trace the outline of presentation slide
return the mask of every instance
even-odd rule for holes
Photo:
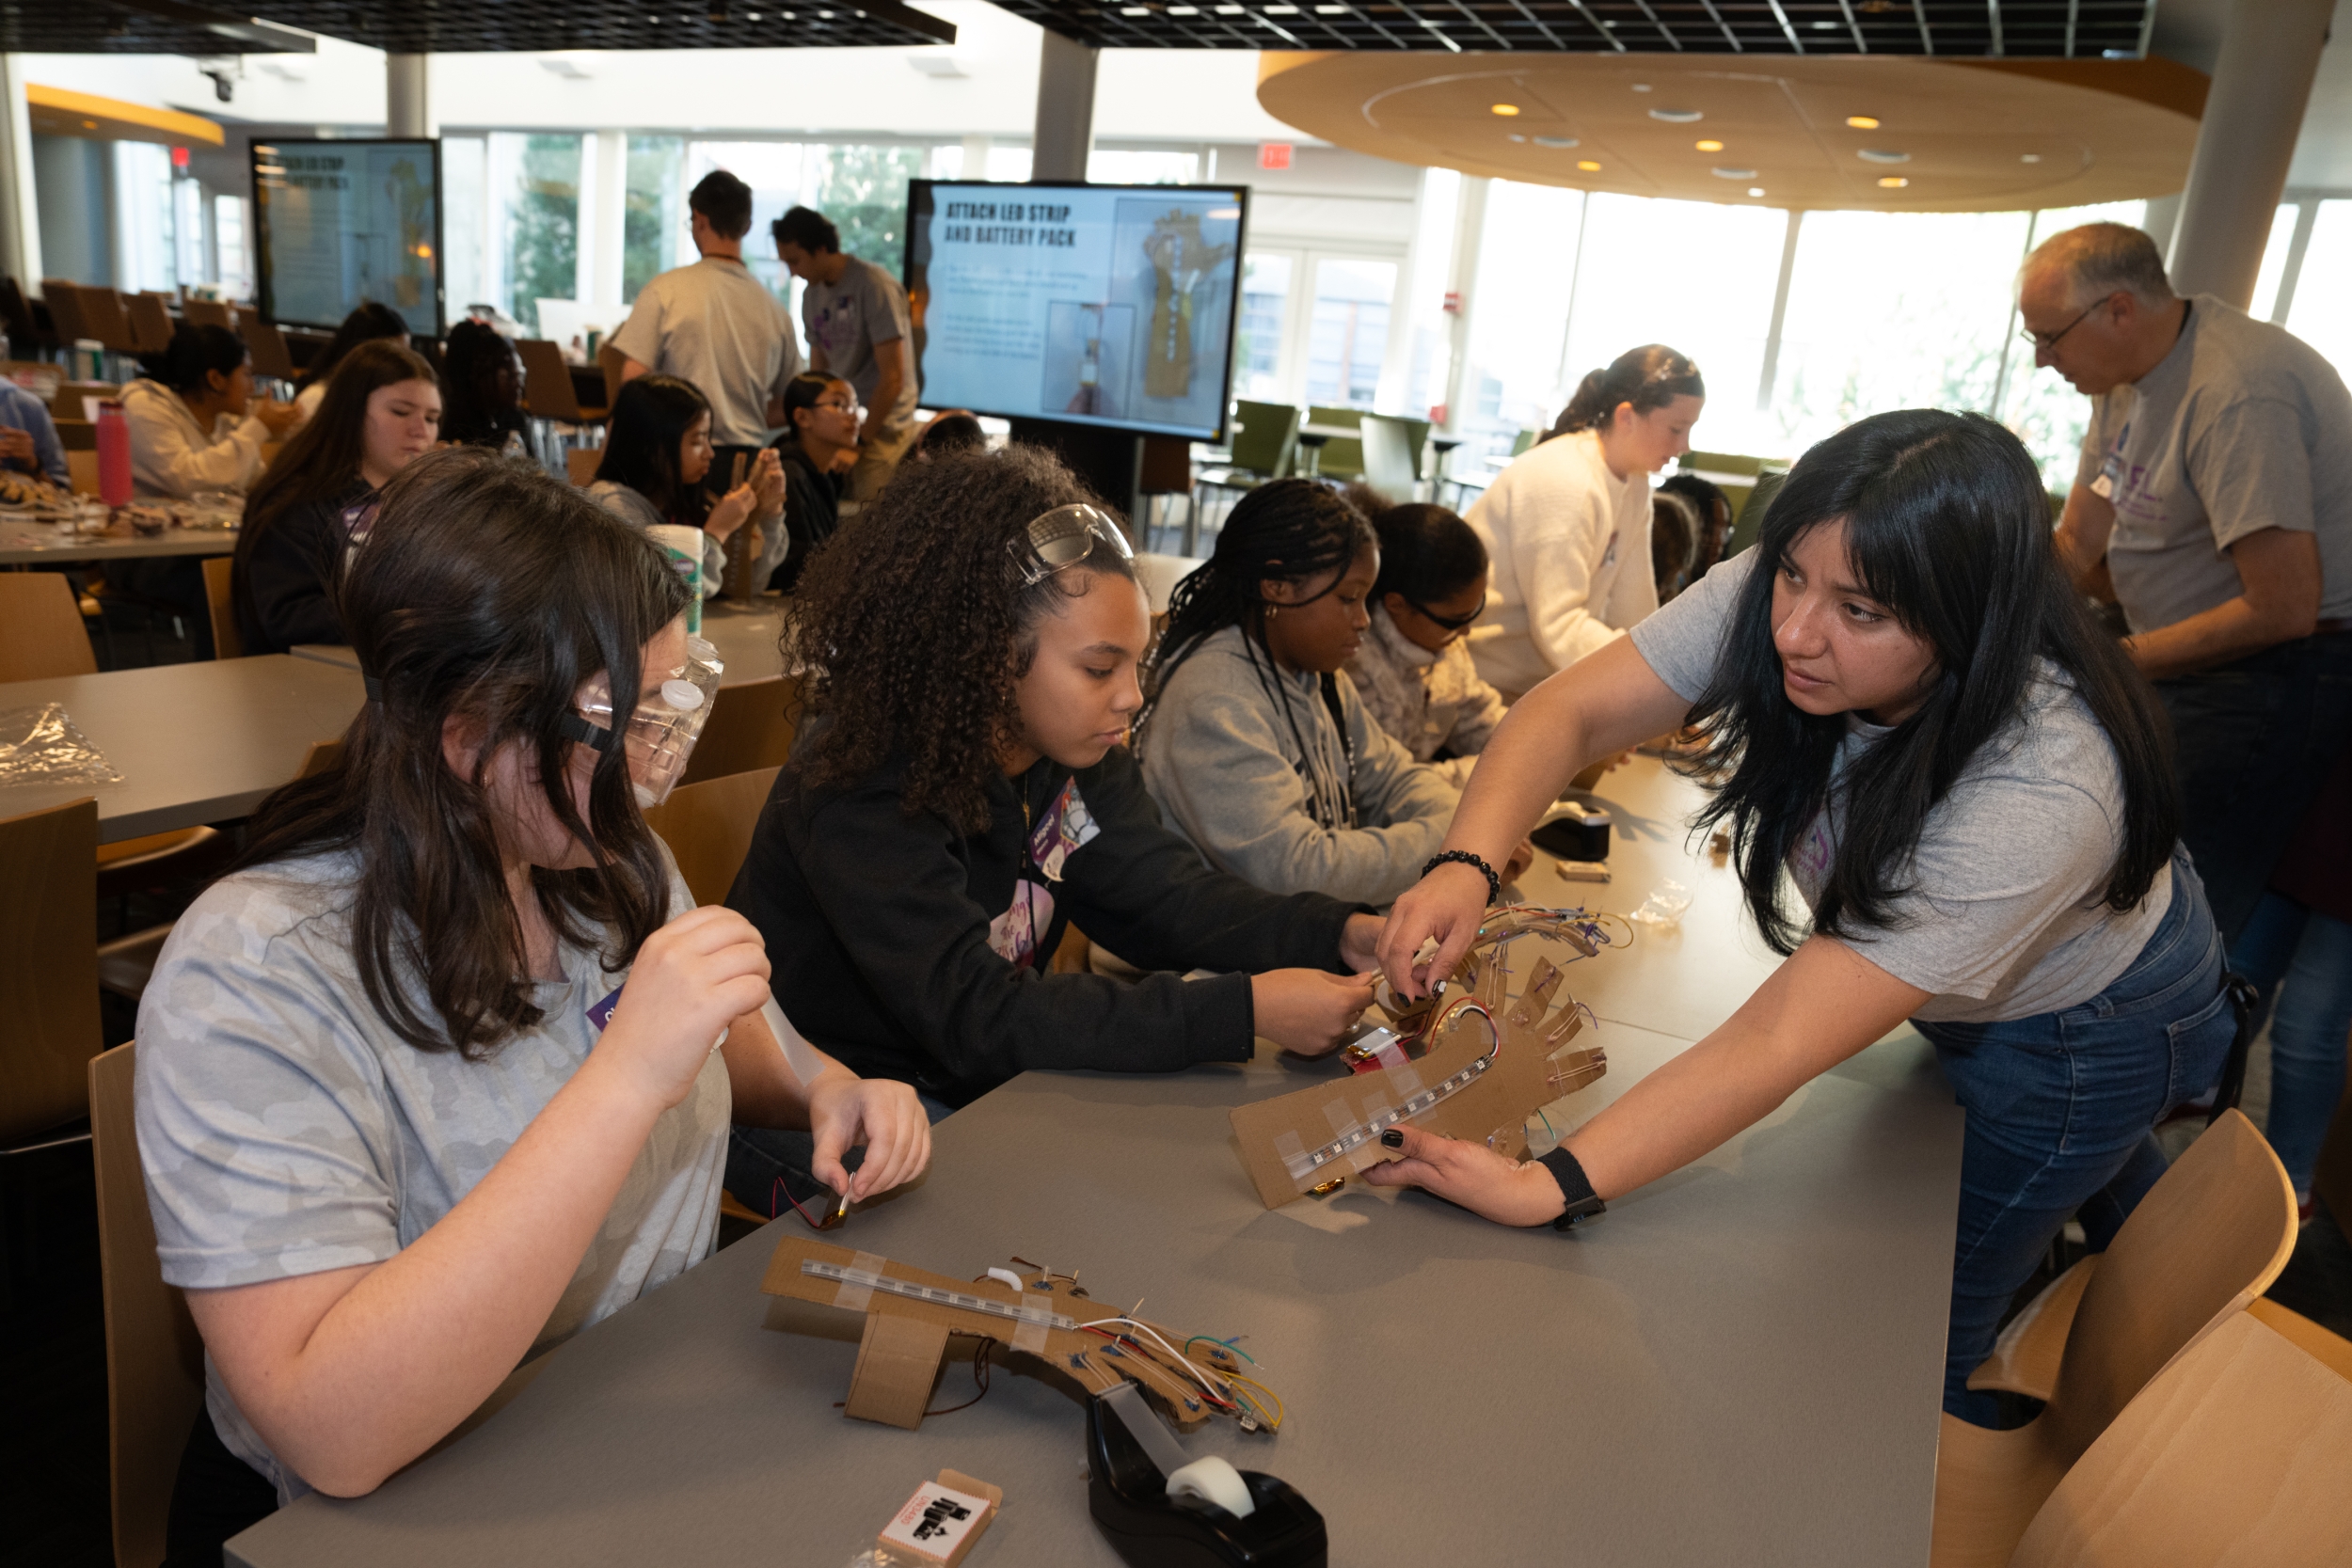
[[[907,279],[911,293],[928,292],[921,369],[925,406],[1096,424],[1206,439],[1221,435],[1228,397],[1247,190],[1222,187],[1044,185],[916,181],[911,188]]]
[[[414,333],[438,337],[443,329],[438,145],[429,140],[279,140],[252,146],[259,304],[264,318],[284,325],[333,329],[362,302],[378,301],[399,311]]]

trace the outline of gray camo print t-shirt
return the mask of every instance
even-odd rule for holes
[[[421,1237],[477,1184],[585,1059],[601,1031],[590,1012],[617,992],[628,972],[605,972],[595,950],[562,948],[563,979],[534,988],[546,1018],[482,1063],[414,1049],[391,1031],[365,998],[349,946],[352,858],[335,853],[249,869],[213,885],[179,920],[140,1004],[135,1099],[138,1141],[165,1279],[186,1290],[232,1287],[384,1261]],[[702,1259],[713,1243],[732,1098],[723,1062],[714,1054],[683,1101],[658,1120],[580,1268],[536,1338],[533,1354],[605,1317]],[[278,1461],[232,1401],[207,1355],[207,1406],[226,1446],[276,1482],[282,1504],[310,1488]],[[683,912],[694,902],[671,865],[671,910]]]

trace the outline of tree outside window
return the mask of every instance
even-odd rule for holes
[[[651,278],[675,264],[674,259],[689,245],[683,236],[688,216],[685,196],[686,140],[677,136],[630,135],[628,140],[622,298],[632,300]]]
[[[909,182],[924,174],[925,148],[898,146],[849,145],[822,148],[822,174],[813,205],[838,228],[842,252],[871,261],[898,277],[903,270]]]
[[[531,135],[524,138],[518,178],[508,203],[508,292],[511,312],[528,333],[539,333],[537,302],[541,297],[569,299],[576,296],[578,278],[578,216],[582,138],[577,135]]]

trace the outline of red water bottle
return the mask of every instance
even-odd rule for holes
[[[128,428],[120,402],[109,400],[100,402],[95,430],[101,499],[110,508],[127,505],[133,499],[134,484]]]

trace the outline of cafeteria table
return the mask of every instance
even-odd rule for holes
[[[238,535],[233,529],[168,529],[155,535],[113,538],[66,532],[42,523],[0,521],[0,565],[91,563],[108,561],[183,556],[214,557],[233,555]]]
[[[705,602],[702,635],[718,649],[724,668],[721,684],[730,686],[784,674],[786,666],[778,645],[785,621],[785,600],[779,595],[763,595],[746,604],[716,599]],[[349,646],[337,644],[296,644],[291,651],[295,657],[358,670],[357,656]]]
[[[923,1269],[965,1277],[1018,1257],[1081,1275],[1093,1293],[1189,1334],[1235,1338],[1289,1410],[1279,1435],[1248,1435],[1217,1418],[1183,1443],[1291,1481],[1328,1521],[1333,1565],[1458,1563],[1903,1565],[1927,1563],[1963,1121],[1920,1037],[1906,1028],[1803,1088],[1760,1123],[1569,1235],[1496,1227],[1424,1195],[1347,1188],[1268,1212],[1257,1202],[1229,1132],[1228,1108],[1338,1073],[1261,1047],[1255,1061],[1169,1075],[1028,1072],[938,1124],[932,1170],[924,1181],[853,1214],[834,1241]],[[478,1428],[358,1500],[307,1496],[233,1540],[227,1560],[246,1568],[590,1564],[846,1564],[915,1486],[948,1466],[1005,1488],[1004,1512],[966,1561],[973,1568],[1116,1562],[1087,1512],[1077,1396],[1032,1361],[997,1365],[986,1398],[907,1432],[842,1417],[861,1320],[762,1295],[757,1286],[787,1216],[552,1351],[530,1385]],[[1609,1075],[1546,1114],[1576,1123],[1677,1053],[1770,973],[1771,956],[1737,932],[1737,881],[1677,829],[1696,788],[1645,757],[1608,776],[1594,795],[1621,814],[1607,887],[1526,879],[1522,891],[1629,911],[1669,875],[1693,895],[1678,932],[1640,929],[1630,946],[1569,967],[1566,987],[1596,1008]],[[972,1369],[951,1360],[933,1402],[970,1399]]]
[[[87,797],[97,800],[101,843],[244,817],[270,792],[294,778],[310,743],[341,737],[363,698],[356,672],[278,654],[0,684],[0,711],[57,703],[121,778],[120,784],[22,784],[0,786],[0,816],[11,816]]]

